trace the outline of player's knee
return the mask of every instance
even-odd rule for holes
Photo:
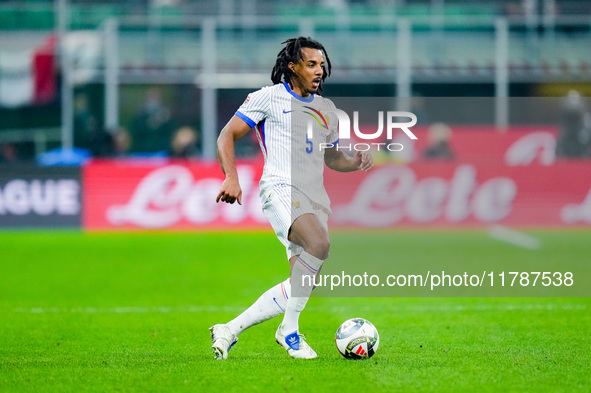
[[[323,236],[314,239],[314,241],[310,245],[310,249],[308,252],[317,258],[324,260],[328,259],[330,248],[330,240],[328,236]]]

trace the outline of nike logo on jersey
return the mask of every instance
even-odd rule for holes
[[[292,110],[288,111],[284,109],[283,112],[285,114],[292,112],[294,111]]]

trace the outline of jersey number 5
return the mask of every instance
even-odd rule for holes
[[[307,133],[306,135],[306,146],[307,144],[306,151],[309,155],[310,154],[313,152],[313,142],[309,139]]]

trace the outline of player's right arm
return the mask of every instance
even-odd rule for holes
[[[252,127],[239,117],[234,115],[222,130],[217,140],[218,161],[225,176],[225,179],[221,186],[220,191],[216,199],[216,203],[220,201],[232,204],[236,201],[241,205],[242,199],[242,192],[239,181],[235,163],[235,153],[234,142],[244,136]]]
[[[268,117],[268,112],[270,99],[269,94],[271,89],[263,88],[249,95],[221,132],[217,142],[218,152],[218,159],[222,170],[226,176],[216,200],[232,204],[236,201],[242,205],[242,192],[239,182],[235,163],[234,142],[244,136],[248,131],[265,118]]]

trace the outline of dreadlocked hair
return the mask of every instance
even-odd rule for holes
[[[302,48],[308,48],[321,50],[323,52],[325,59],[325,64],[323,67],[323,73],[321,82],[318,89],[321,93],[324,81],[330,75],[331,69],[331,63],[327,53],[322,44],[312,38],[301,36],[297,38],[292,38],[282,42],[285,46],[279,53],[277,56],[276,62],[272,70],[271,77],[272,83],[277,84],[283,82],[290,82],[294,74],[288,66],[290,62],[296,63],[300,60],[303,60]]]

